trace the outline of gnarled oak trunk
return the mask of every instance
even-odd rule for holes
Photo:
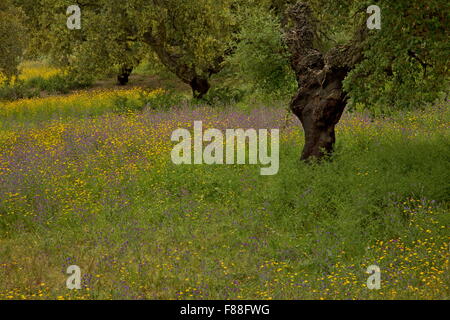
[[[362,58],[360,42],[364,33],[360,33],[360,37],[346,45],[337,46],[324,54],[314,47],[315,37],[315,22],[311,10],[307,4],[300,2],[288,9],[288,19],[291,28],[286,32],[286,42],[291,52],[291,65],[297,76],[298,86],[298,92],[291,102],[290,108],[301,121],[305,134],[305,144],[301,159],[308,160],[313,158],[320,159],[325,155],[332,152],[335,141],[335,126],[339,121],[346,105],[347,100],[343,88],[343,81],[349,72]]]

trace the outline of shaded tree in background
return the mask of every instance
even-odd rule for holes
[[[443,0],[399,0],[395,1],[381,0],[377,2],[382,11],[382,21],[381,30],[371,31],[364,44],[364,60],[354,68],[344,82],[344,88],[350,95],[354,103],[359,103],[372,109],[376,113],[388,113],[395,110],[419,108],[435,101],[439,94],[449,89],[450,53],[450,47],[448,39],[450,38],[450,2]]]
[[[292,72],[288,67],[290,61],[303,94],[297,96],[292,108],[299,116],[303,105],[310,105],[302,116],[305,120],[310,109],[326,117],[317,122],[314,135],[308,134],[307,149],[303,158],[319,157],[332,150],[334,139],[334,123],[338,121],[342,112],[327,114],[333,104],[339,109],[348,104],[359,104],[378,112],[421,106],[434,100],[439,93],[448,87],[449,61],[448,33],[449,3],[445,0],[401,0],[397,1],[379,0],[303,0],[303,8],[284,16],[285,8],[296,0],[200,0],[196,1],[174,0],[131,0],[122,2],[110,0],[77,0],[82,10],[82,30],[68,30],[66,26],[66,8],[75,3],[71,0],[14,0],[28,15],[26,22],[33,39],[34,52],[50,56],[54,62],[71,70],[79,77],[91,78],[113,70],[119,73],[118,81],[125,84],[132,70],[147,53],[155,53],[162,64],[184,82],[190,85],[195,97],[202,98],[210,88],[210,76],[222,70],[225,58],[235,52],[234,60],[244,74],[265,90],[287,92],[284,88],[291,86]],[[377,3],[382,9],[382,29],[374,31],[361,30],[367,18],[366,7]],[[323,99],[323,94],[332,92],[335,96],[327,102],[331,107],[313,107],[314,97]],[[279,29],[280,20],[287,37],[284,43]],[[241,29],[236,46],[232,44]],[[344,55],[353,55],[354,59],[348,59]],[[358,30],[368,34],[364,38]]]
[[[448,61],[448,5],[446,1],[430,1],[425,5],[420,1],[378,1],[383,17],[381,31],[369,31],[366,26],[366,9],[369,4],[365,1],[350,1],[312,0],[290,6],[284,19],[285,39],[291,53],[291,65],[297,76],[298,92],[291,102],[291,110],[301,120],[305,133],[305,145],[301,158],[305,160],[314,158],[319,159],[332,152],[335,141],[335,128],[350,98],[355,102],[365,103],[369,108],[411,108],[435,100],[441,91],[448,87],[449,66]]]
[[[0,4],[0,75],[6,78],[6,82],[10,82],[12,78],[16,77],[18,74],[18,66],[26,48],[27,29],[24,24],[25,16],[21,10],[13,5],[9,0],[3,0]]]

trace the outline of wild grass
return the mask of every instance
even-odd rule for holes
[[[303,136],[296,120],[286,125],[284,110],[275,108],[239,109],[217,109],[213,107],[175,108],[168,111],[145,109],[141,112],[113,113],[110,98],[99,99],[95,94],[18,102],[2,111],[0,135],[0,299],[397,299],[449,299],[450,181],[450,115],[448,104],[386,118],[372,120],[360,114],[347,114],[338,127],[336,152],[328,161],[308,165],[299,161]],[[170,135],[174,129],[192,126],[194,120],[202,120],[205,127],[224,128],[281,128],[280,169],[276,176],[259,176],[259,166],[243,165],[194,165],[174,166],[170,159]],[[82,271],[82,289],[70,291],[66,287],[68,265],[78,265]],[[366,285],[368,265],[378,265],[381,269],[381,290],[369,290]],[[90,116],[71,116],[86,113]],[[70,117],[59,117],[66,112]]]

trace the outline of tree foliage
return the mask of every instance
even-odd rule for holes
[[[435,100],[442,91],[448,90],[449,82],[449,60],[450,48],[448,44],[450,6],[448,1],[442,0],[400,0],[396,1],[382,0],[375,1],[359,0],[355,1],[351,0],[334,1],[330,0],[310,0],[306,1],[314,11],[317,21],[319,46],[323,49],[328,49],[334,45],[347,41],[355,31],[358,26],[369,17],[366,10],[370,5],[378,5],[381,10],[381,30],[370,30],[363,44],[364,48],[364,59],[350,73],[344,82],[344,87],[352,101],[352,105],[359,103],[376,112],[389,112],[393,110],[415,108]]]
[[[414,108],[435,100],[442,91],[449,90],[449,62],[450,48],[448,44],[449,32],[449,2],[444,0],[431,0],[426,2],[419,0],[380,1],[357,0],[304,0],[312,10],[314,18],[314,47],[325,54],[333,48],[346,43],[352,39],[360,26],[364,25],[369,16],[366,10],[371,5],[377,4],[381,10],[381,30],[370,30],[362,45],[364,49],[364,59],[349,74],[344,82],[344,87],[350,99],[350,107],[359,104],[376,112],[389,112],[393,110]],[[277,65],[275,58],[282,47],[275,41],[268,41],[270,32],[264,32],[264,26],[268,24],[267,10],[259,10],[248,16],[248,20],[243,22],[242,41],[237,48],[238,57],[233,58],[236,63],[240,64],[244,74],[262,84],[271,83],[276,85],[280,77],[271,77],[274,73],[263,73]],[[260,7],[270,8],[280,21],[287,23],[283,29],[289,29],[289,24],[286,20],[286,9],[298,1],[262,0]],[[261,64],[260,56],[267,56],[267,65]],[[260,40],[266,35],[265,41]],[[272,51],[276,54],[266,54]]]
[[[66,9],[75,3],[69,0],[40,0],[35,4],[37,11],[33,6],[28,4],[28,0],[16,0],[26,11],[30,21],[33,25],[32,32],[33,38],[32,47],[34,51],[49,57],[53,63],[70,71],[81,80],[90,80],[96,76],[113,72],[119,72],[125,68],[132,68],[136,66],[146,53],[145,45],[137,40],[137,34],[131,18],[118,2],[109,0],[86,0],[78,2],[81,12],[81,30],[68,30]]]
[[[381,30],[372,30],[366,42],[365,59],[349,75],[345,83],[346,90],[350,93],[354,100],[382,112],[388,112],[392,110],[415,108],[434,101],[442,91],[448,90],[449,82],[449,63],[450,47],[448,41],[450,34],[448,29],[450,9],[448,1],[436,0],[423,1],[419,0],[409,0],[389,1],[383,0],[378,2],[382,12],[382,23]]]
[[[209,88],[209,76],[221,71],[226,57],[233,57],[229,60],[239,70],[238,77],[252,83],[264,91],[279,92],[288,95],[292,84],[292,72],[289,68],[288,53],[282,39],[281,25],[286,23],[285,11],[297,0],[199,0],[195,1],[177,0],[133,0],[127,1],[105,0],[48,0],[12,0],[28,15],[24,21],[20,11],[2,11],[1,28],[7,37],[2,38],[2,59],[18,60],[23,50],[23,20],[32,37],[31,46],[36,55],[48,55],[58,65],[67,67],[80,76],[91,77],[112,71],[130,70],[148,53],[156,54],[162,64],[184,82],[192,86],[195,96],[202,96]],[[363,43],[365,59],[352,70],[344,81],[344,87],[353,105],[358,103],[383,112],[393,109],[415,107],[434,100],[440,92],[448,88],[449,62],[448,30],[449,18],[449,2],[444,0],[374,0],[305,0],[314,13],[315,23],[315,47],[324,53],[352,39],[356,30],[368,17],[366,10],[369,5],[377,4],[382,10],[382,30],[371,30]],[[82,10],[82,30],[68,30],[66,8],[76,3]],[[10,0],[1,2],[5,9]]]
[[[280,18],[277,16],[274,8],[260,5],[244,8],[240,14],[243,17],[240,26],[240,31],[235,40],[233,46],[235,47],[234,54],[229,57],[228,61],[231,65],[237,71],[235,76],[240,79],[251,85],[252,88],[269,95],[276,97],[285,97],[293,94],[295,87],[295,76],[289,65],[289,58],[288,51],[284,42],[281,30]]]
[[[66,25],[66,8],[74,2],[70,0],[39,0],[40,10],[35,13],[28,4],[28,0],[15,0],[23,3],[31,16],[38,14],[33,20],[38,30],[33,34],[40,40],[35,42],[40,51],[47,54],[59,65],[69,67],[78,74],[95,75],[109,70],[113,67],[125,68],[135,66],[150,50],[157,54],[160,61],[183,81],[194,88],[196,84],[204,85],[209,88],[208,79],[211,75],[220,71],[231,35],[236,26],[232,12],[238,0],[200,0],[195,2],[180,0],[149,1],[139,0],[124,1],[106,0],[88,0],[78,1],[82,14],[82,26],[80,30],[69,30]]]

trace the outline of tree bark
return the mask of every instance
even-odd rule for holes
[[[133,68],[131,67],[122,67],[120,73],[117,78],[118,82],[118,84],[123,86],[127,84],[129,81],[129,77],[131,74],[133,70]]]
[[[360,44],[363,37],[363,31],[359,33],[358,37],[346,45],[337,46],[326,53],[322,53],[314,47],[316,30],[314,17],[311,10],[307,4],[299,2],[288,9],[286,22],[290,23],[290,28],[285,35],[285,39],[291,54],[291,65],[297,76],[298,92],[291,102],[290,107],[293,112],[301,121],[305,134],[305,145],[301,156],[301,160],[321,159],[326,155],[332,153],[335,142],[335,127],[341,117],[347,102],[346,94],[343,90],[343,81],[352,68],[362,59],[362,52]]]

